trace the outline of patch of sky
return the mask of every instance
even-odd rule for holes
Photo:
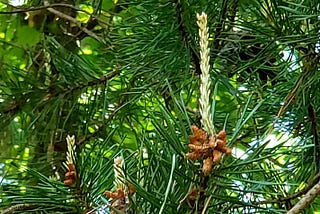
[[[280,54],[282,54],[282,60],[289,62],[290,62],[289,72],[296,70],[299,68],[298,60],[298,56],[294,51],[292,47],[288,46],[289,47],[284,48],[284,50],[280,51]]]
[[[9,1],[12,6],[20,6],[24,4],[24,0],[11,0]]]

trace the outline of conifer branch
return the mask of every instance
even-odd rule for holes
[[[48,10],[48,11],[63,19],[64,19],[73,23],[80,29],[88,35],[95,39],[99,42],[103,44],[106,44],[104,40],[98,36],[93,32],[87,29],[86,27],[82,26],[81,22],[80,22],[76,19],[55,9],[50,7],[46,9]]]
[[[113,119],[123,106],[124,106],[125,102],[126,101],[121,98],[120,97],[120,101],[116,108],[109,114],[107,119],[99,126],[98,125],[97,131],[94,132],[88,135],[87,135],[80,137],[79,136],[79,140],[76,144],[79,146],[83,145],[85,142],[86,141],[87,141],[98,136],[99,136],[100,133],[103,132],[106,127],[109,123],[109,122],[113,120]]]
[[[8,3],[1,1],[1,3],[6,5],[17,9],[18,10],[8,11],[0,11],[0,14],[10,14],[23,13],[40,10],[51,8],[60,7],[65,7],[69,8],[86,13],[86,14],[91,15],[89,12],[81,9],[69,4],[60,3],[50,4],[42,6],[34,7],[22,8],[16,7]]]
[[[313,139],[315,151],[315,167],[317,172],[319,172],[320,162],[320,147],[318,129],[318,125],[316,112],[312,104],[310,103],[308,107],[308,117],[310,121],[311,125],[311,132],[313,136]]]
[[[263,204],[280,203],[284,203],[291,200],[299,197],[307,193],[309,192],[307,191],[311,191],[312,188],[317,185],[318,182],[320,182],[320,173],[317,173],[310,182],[301,190],[285,197],[282,197],[277,199],[267,200],[254,202],[251,204],[255,204],[255,205],[259,204]]]
[[[25,13],[33,11],[36,11],[51,8],[59,8],[63,7],[72,9],[76,11],[82,12],[89,15],[94,19],[99,21],[101,23],[109,26],[110,24],[110,23],[89,12],[85,10],[79,8],[70,4],[61,3],[57,3],[51,4],[35,7],[31,7],[23,8],[17,7],[5,2],[1,1],[1,3],[11,7],[16,8],[16,10],[10,11],[0,11],[0,14],[10,14]],[[90,29],[89,27],[88,29]]]
[[[107,83],[121,72],[118,68],[113,72],[103,76],[98,79],[96,79],[86,82],[82,83],[70,88],[66,88],[58,91],[52,92],[50,92],[50,86],[48,90],[49,92],[44,96],[43,101],[47,102],[48,101],[59,95],[64,94],[69,94],[73,92],[90,86],[94,86]],[[20,101],[16,101],[16,102],[11,104],[8,108],[2,111],[5,114],[16,114],[19,110],[23,108],[23,106],[27,104],[26,102],[22,103]],[[21,100],[26,100],[30,98],[26,97]]]
[[[103,121],[103,123],[99,125],[98,126],[97,131],[94,132],[87,135],[81,136],[78,137],[79,140],[76,143],[77,146],[81,146],[82,145],[87,141],[98,136],[101,134],[109,123],[109,122],[113,120],[113,119],[116,115],[125,105],[127,101],[125,94],[124,96],[122,96],[117,100],[115,105],[116,105],[115,109],[109,114],[107,119]],[[57,141],[53,144],[55,145],[59,145],[57,144],[62,143],[62,141]],[[128,89],[127,91],[129,91]]]
[[[1,214],[12,214],[18,212],[16,211],[28,210],[33,208],[37,205],[33,204],[18,204],[14,205],[2,211],[1,210]]]
[[[320,180],[316,185],[312,187],[300,201],[291,209],[286,213],[288,214],[297,214],[302,212],[305,208],[306,207],[320,194]]]

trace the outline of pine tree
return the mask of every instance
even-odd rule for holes
[[[319,14],[320,2],[313,0],[250,0],[214,0],[210,1],[162,0],[110,0],[66,1],[24,1],[18,7],[14,1],[1,1],[0,6],[0,122],[0,209],[5,213],[281,213],[315,213],[320,211],[319,197],[320,167],[319,119],[320,111],[319,33],[320,27]]]

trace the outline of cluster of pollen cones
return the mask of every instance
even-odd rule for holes
[[[66,179],[64,180],[64,184],[68,186],[69,186],[73,185],[76,181],[77,178],[75,166],[73,163],[68,163],[68,170],[65,174]]]
[[[197,159],[203,159],[203,166],[202,170],[205,175],[208,175],[211,171],[213,165],[219,163],[223,154],[231,155],[231,149],[226,146],[226,131],[222,130],[215,136],[211,136],[205,131],[194,125],[192,125],[193,135],[189,135],[190,142],[189,147],[191,151],[187,154],[187,158],[192,160]]]
[[[111,206],[116,209],[125,213],[127,212],[129,200],[129,196],[131,196],[134,194],[135,190],[134,186],[129,185],[128,188],[119,187],[114,191],[112,192],[107,190],[106,189],[105,194],[107,197],[112,199]],[[112,210],[110,213],[111,214],[115,214],[116,212]]]

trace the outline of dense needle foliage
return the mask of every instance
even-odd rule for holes
[[[122,181],[126,187],[132,187],[134,191],[126,202],[129,213],[284,213],[291,209],[306,193],[309,181],[318,182],[320,169],[319,117],[320,113],[320,84],[319,59],[320,3],[316,0],[199,0],[107,0],[9,1],[0,1],[0,209],[5,213],[109,213],[115,207],[105,191],[115,191],[117,185],[115,180],[114,159],[120,156],[124,158]],[[202,161],[188,159],[186,155],[189,151],[188,146],[193,124],[201,128],[201,119],[199,111],[200,61],[200,49],[196,14],[203,11],[208,15],[211,89],[210,98],[215,131],[226,130],[228,147],[232,148],[232,155],[223,157],[206,177],[202,172]],[[74,162],[77,179],[73,185],[65,185],[67,142],[65,138],[75,134],[76,146]],[[319,197],[304,209],[303,213],[320,213],[320,202]]]

